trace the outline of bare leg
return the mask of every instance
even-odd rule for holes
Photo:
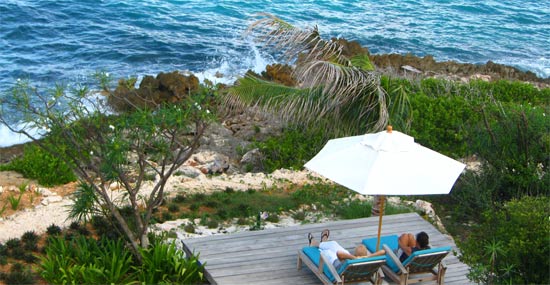
[[[314,238],[311,240],[311,242],[310,246],[317,247],[319,247],[320,243],[319,241]]]

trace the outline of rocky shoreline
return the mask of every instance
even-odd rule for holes
[[[245,190],[249,188],[259,189],[280,183],[289,183],[298,184],[309,183],[314,175],[307,171],[292,171],[282,169],[270,174],[247,172],[242,166],[259,164],[261,159],[259,152],[253,150],[242,155],[237,153],[237,149],[244,149],[252,140],[260,141],[270,136],[277,135],[282,129],[280,122],[275,118],[252,109],[210,126],[201,140],[201,146],[181,170],[182,175],[171,177],[166,189],[190,189],[187,191],[207,193],[228,187],[238,190]],[[537,78],[532,72],[523,72],[511,67],[495,64],[490,62],[484,65],[463,64],[452,62],[437,63],[429,56],[421,58],[408,55],[373,55],[372,60],[381,71],[402,76],[441,77],[466,82],[472,79],[480,79],[488,81],[502,79],[531,82],[539,87],[550,87],[550,78],[545,79]],[[43,202],[34,207],[23,210],[0,220],[0,242],[9,238],[19,236],[28,230],[45,231],[46,227],[54,223],[63,226],[68,225],[66,209],[71,203],[63,189],[60,193],[53,189],[38,188]],[[9,172],[0,172],[0,194],[4,191],[17,191],[18,186],[28,181]],[[216,229],[199,228],[197,235],[178,232],[178,236],[187,237],[227,233],[235,231],[246,230],[246,228],[230,225]],[[6,163],[22,154],[25,144],[0,148],[0,164]],[[405,201],[428,214],[432,220],[441,227],[443,226],[429,204],[423,201],[410,202]],[[168,230],[176,230],[183,223],[190,221],[170,221],[164,225],[158,225],[159,229]],[[282,216],[281,223],[267,227],[289,226],[297,223]],[[113,185],[112,190],[117,191],[117,186]]]
[[[514,80],[528,82],[540,88],[550,88],[550,78],[543,78],[537,77],[535,73],[528,71],[522,71],[515,67],[498,64],[490,61],[485,64],[480,64],[460,63],[453,61],[446,61],[438,62],[431,56],[420,57],[409,54],[404,55],[394,54],[384,54],[380,55],[370,55],[370,59],[382,73],[401,76],[420,77],[430,77],[443,78],[454,81],[465,82],[476,79],[487,81],[504,80]],[[21,144],[7,147],[0,147],[0,164],[9,162],[12,159],[22,154],[25,144]],[[360,46],[357,42],[340,41],[344,46],[344,53],[352,54],[363,53],[368,53],[368,49]],[[247,122],[240,121],[229,128],[234,132],[240,132],[242,127],[249,134],[254,131],[246,128]],[[245,114],[250,120],[251,116],[258,116],[259,114],[252,112]],[[228,119],[230,123],[234,119]]]

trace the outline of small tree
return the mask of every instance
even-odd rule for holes
[[[59,86],[51,92],[42,93],[25,82],[19,82],[13,89],[13,93],[10,100],[1,101],[0,121],[12,131],[27,136],[51,154],[66,161],[81,180],[83,192],[92,195],[92,202],[72,212],[72,217],[83,218],[98,210],[120,230],[130,244],[135,256],[139,259],[139,246],[147,247],[149,243],[147,235],[153,210],[162,203],[166,184],[169,178],[193,153],[199,147],[199,141],[211,117],[204,92],[200,95],[188,95],[176,103],[166,104],[157,104],[155,108],[145,109],[132,105],[132,111],[116,115],[109,113],[102,100],[90,95],[89,89],[84,86],[70,92]],[[25,122],[24,126],[7,120],[8,111],[20,113]],[[154,177],[150,192],[144,192],[143,184]],[[123,207],[130,210],[131,220],[125,218],[121,211]],[[122,190],[114,193],[110,188],[116,182]]]

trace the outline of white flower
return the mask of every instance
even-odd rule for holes
[[[112,125],[109,125],[109,128],[114,131],[115,129],[116,128]]]
[[[269,214],[266,212],[261,212],[261,219],[265,220],[266,219],[268,218]]]
[[[17,82],[20,82],[22,80],[19,78],[17,78]]]
[[[94,154],[94,152],[92,151],[90,151],[90,155],[93,156]]]
[[[105,77],[106,75],[108,78],[109,74],[110,73],[105,73]]]
[[[210,112],[207,108],[206,113],[209,114],[210,114]]]

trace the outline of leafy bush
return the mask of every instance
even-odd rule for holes
[[[550,177],[548,161],[548,153],[550,153],[550,121],[547,117],[550,112],[550,105],[544,108],[521,105],[514,105],[504,104],[500,106],[487,107],[484,111],[484,119],[472,133],[471,144],[471,149],[482,158],[498,177],[501,186],[497,189],[493,196],[496,202],[500,202],[522,197],[523,195],[538,196],[550,196]]]
[[[168,205],[168,211],[174,213],[179,211],[179,206],[177,204],[173,203],[172,203]]]
[[[20,263],[16,263],[12,265],[10,271],[6,274],[2,274],[2,278],[6,284],[10,285],[31,284],[35,284],[34,276],[31,271],[30,267],[25,267]]]
[[[34,231],[27,231],[21,236],[21,240],[26,243],[32,242],[35,243],[38,241],[39,237]]]
[[[323,146],[327,142],[322,130],[306,130],[295,127],[290,127],[283,130],[281,136],[271,137],[262,142],[255,142],[249,145],[249,149],[258,148],[264,156],[263,165],[266,172],[270,173],[278,169],[283,168],[300,170],[306,162],[310,160]]]
[[[6,241],[5,245],[7,248],[8,249],[13,249],[17,248],[21,246],[21,240],[17,238],[10,238]]]
[[[159,238],[155,238],[149,248],[142,248],[140,251],[142,258],[142,265],[138,268],[136,268],[138,273],[137,278],[142,284],[196,284],[203,281],[203,275],[204,265],[200,263],[197,256],[186,257],[184,253],[176,248],[175,243],[166,243]]]
[[[51,224],[51,225],[47,227],[47,234],[51,236],[57,235],[61,233],[61,228],[58,226],[54,224]]]
[[[72,171],[63,160],[50,154],[34,144],[24,146],[24,156],[16,158],[6,165],[3,165],[0,169],[16,171],[28,178],[35,179],[41,184],[47,186],[54,186],[68,183],[76,180],[76,177]]]
[[[530,197],[526,196],[518,200],[513,200],[504,204],[502,208],[484,211],[482,222],[473,228],[471,236],[460,243],[463,254],[461,259],[472,267],[469,277],[476,282],[501,284],[499,283],[522,284],[547,284],[550,279],[550,261],[548,257],[550,253],[550,219],[550,197]]]
[[[185,201],[186,200],[186,196],[184,194],[178,193],[173,200],[174,203],[181,203]]]
[[[99,241],[89,238],[79,236],[69,241],[66,240],[61,237],[54,237],[49,239],[49,243],[45,251],[45,255],[41,257],[41,261],[40,265],[42,269],[41,276],[48,282],[54,284],[123,284],[128,283],[134,279],[132,269],[133,262],[131,252],[125,248],[122,240],[103,239]]]

